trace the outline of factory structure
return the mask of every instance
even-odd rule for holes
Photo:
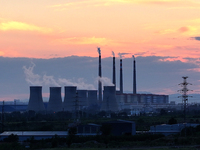
[[[28,106],[26,111],[32,110],[37,112],[44,111],[52,112],[65,111],[72,111],[87,110],[87,108],[95,105],[99,105],[99,111],[109,111],[118,112],[125,109],[129,109],[135,113],[143,110],[146,108],[159,108],[157,107],[163,108],[169,104],[169,100],[168,95],[146,94],[138,94],[136,88],[136,63],[134,55],[133,58],[133,93],[123,93],[123,72],[122,59],[120,56],[120,87],[119,91],[116,91],[116,76],[115,61],[115,57],[113,54],[113,71],[112,80],[113,86],[103,86],[102,88],[102,83],[100,79],[102,76],[101,55],[101,51],[98,47],[99,59],[98,74],[99,78],[98,83],[98,90],[78,90],[76,86],[64,86],[64,98],[62,101],[61,92],[61,87],[50,87],[50,95],[48,104],[46,109],[44,106],[42,95],[42,86],[30,86],[30,94]]]

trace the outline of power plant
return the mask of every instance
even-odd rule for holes
[[[64,86],[64,100],[62,101],[61,91],[61,87],[50,87],[50,95],[48,104],[46,110],[43,103],[42,92],[42,86],[30,86],[30,96],[27,111],[32,110],[37,112],[42,111],[54,112],[63,111],[72,111],[87,110],[88,107],[95,105],[99,105],[101,111],[111,111],[116,112],[125,109],[137,110],[139,109],[141,110],[149,106],[154,107],[159,107],[157,106],[163,107],[170,102],[169,101],[168,95],[146,94],[138,94],[136,88],[136,61],[133,55],[133,93],[123,93],[123,73],[122,58],[120,55],[120,86],[119,91],[116,91],[116,79],[115,60],[115,56],[113,51],[112,80],[113,86],[105,86],[102,94],[102,84],[101,80],[102,76],[101,55],[101,51],[99,47],[97,49],[99,54],[98,75],[98,90],[77,90],[77,86]],[[101,98],[103,93],[103,99]]]

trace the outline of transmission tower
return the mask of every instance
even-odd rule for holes
[[[192,91],[187,88],[188,85],[193,85],[189,83],[188,84],[187,79],[189,77],[186,76],[181,77],[183,78],[183,83],[178,84],[182,87],[182,89],[178,91],[183,94],[181,95],[183,96],[178,96],[182,98],[183,109],[184,117],[184,122],[186,122],[186,111],[188,104],[188,97],[191,97],[187,95],[188,91]]]

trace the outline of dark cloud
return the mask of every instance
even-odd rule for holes
[[[192,37],[192,39],[200,41],[200,37]]]
[[[135,53],[134,55],[142,56],[150,52],[148,51],[144,52]]]
[[[97,88],[97,84],[94,82],[98,74],[98,57],[84,57],[73,56],[69,57],[62,58],[42,59],[15,58],[0,57],[0,68],[1,72],[0,85],[0,99],[6,95],[29,94],[29,86],[26,81],[24,72],[22,68],[25,66],[29,67],[32,61],[35,65],[33,72],[41,76],[45,75],[52,76],[56,79],[61,78],[76,80],[82,77],[87,84],[92,84]],[[195,84],[199,79],[199,73],[190,70],[194,69],[199,67],[195,64],[190,62],[172,61],[161,61],[171,57],[148,56],[148,57],[136,56],[137,83],[137,87],[138,91],[147,91],[155,94],[158,92],[166,93],[165,88],[170,87],[174,87],[170,89],[175,92],[174,93],[178,90],[178,86],[174,86],[182,82],[182,76],[189,76],[189,80],[195,80]],[[132,76],[133,58],[123,58],[123,69],[124,87],[124,91],[132,91]],[[102,59],[102,76],[112,79],[112,57]],[[119,58],[116,58],[116,79],[117,87],[119,87],[119,71],[120,67]],[[43,88],[43,92],[48,93],[50,88],[47,86]],[[195,90],[195,86],[191,89]],[[15,99],[18,99],[17,95]]]

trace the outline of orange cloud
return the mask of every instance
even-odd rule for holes
[[[168,29],[157,31],[156,33],[163,34],[167,34],[182,33],[188,35],[196,35],[196,33],[198,29],[198,27],[192,26],[185,26],[183,27],[182,27],[178,29]]]
[[[191,69],[188,69],[188,71],[199,72],[200,72],[200,68],[195,68]]]
[[[148,4],[165,5],[173,5],[177,6],[187,4],[194,4],[198,3],[192,0],[191,1],[187,0],[155,0],[82,0],[78,1],[72,2],[61,4],[57,4],[49,6],[49,7],[56,8],[62,8],[56,10],[66,10],[63,8],[72,7],[76,7],[74,8],[85,6],[108,6],[118,4],[131,4],[129,3],[136,4]]]
[[[14,21],[10,21],[8,22],[1,22],[0,25],[0,30],[3,31],[15,30],[28,31],[35,31],[45,33],[53,32],[52,31],[50,28],[45,28],[29,24],[21,22]]]
[[[4,52],[2,51],[0,51],[0,56],[3,56],[4,54]]]
[[[182,27],[178,29],[178,31],[184,33],[182,32],[186,32],[190,30],[188,27]]]
[[[162,58],[158,60],[162,62],[166,62],[179,61],[177,60],[184,62],[186,62],[186,60],[180,57],[171,57],[167,58]]]

